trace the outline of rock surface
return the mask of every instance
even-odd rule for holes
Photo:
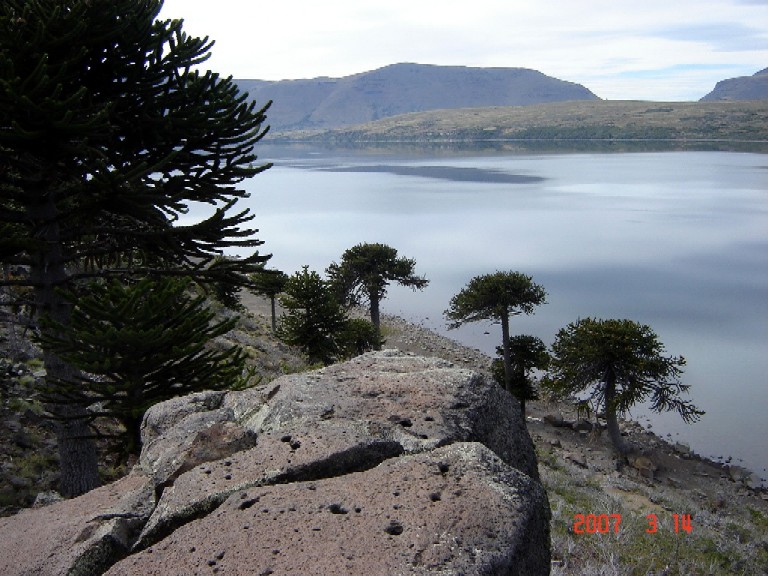
[[[138,471],[109,485],[102,487],[75,499],[58,502],[41,508],[25,510],[13,516],[0,518],[0,574],[32,576],[64,575],[81,576],[100,574],[129,550],[143,524],[147,521],[154,507],[154,496],[150,479]]]
[[[484,377],[441,360],[383,350],[317,371],[281,377],[262,389],[241,392],[196,394],[157,405],[146,414],[142,431],[144,448],[139,462],[129,477],[76,499],[0,519],[0,574],[100,574],[110,567],[108,574],[363,574],[547,574],[550,570],[548,501],[539,479],[533,447],[514,399]]]

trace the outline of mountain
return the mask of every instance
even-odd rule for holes
[[[768,99],[768,67],[750,76],[740,77],[723,80],[717,83],[713,91],[703,97],[700,101],[756,100]]]
[[[519,68],[481,68],[411,64],[403,63],[340,78],[321,77],[313,79],[272,81],[254,80],[236,80],[238,86],[258,102],[275,101],[267,114],[269,123],[273,131],[305,129],[325,129],[358,124],[406,113],[440,109],[499,106],[515,106],[576,100],[598,100],[597,96],[581,85],[557,79],[534,70]]]

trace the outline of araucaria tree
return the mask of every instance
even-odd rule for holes
[[[549,357],[546,345],[540,338],[529,335],[519,335],[510,338],[511,375],[510,388],[511,393],[519,400],[522,414],[525,417],[526,401],[538,399],[538,391],[534,380],[531,374],[531,370],[543,370],[548,367]],[[504,387],[506,374],[504,369],[503,356],[503,347],[497,347],[497,353],[500,357],[492,361],[492,372],[495,380]]]
[[[234,287],[248,284],[248,276],[267,260],[256,252],[251,257],[214,260],[226,247],[252,248],[262,244],[247,226],[252,216],[247,210],[232,212],[235,202],[247,194],[235,185],[268,167],[255,165],[253,149],[264,133],[265,110],[248,101],[232,81],[198,68],[208,58],[211,42],[184,34],[181,21],[158,21],[162,0],[2,0],[0,8],[0,262],[28,273],[0,281],[0,285],[32,286],[32,306],[38,316],[50,317],[53,333],[43,333],[43,339],[62,337],[70,323],[71,305],[59,290],[88,278],[177,275]],[[97,456],[87,425],[87,397],[74,403],[51,404],[57,418],[61,473],[60,492],[75,496],[98,485]],[[77,370],[48,348],[43,357],[51,383],[78,380]],[[211,215],[191,225],[180,220],[190,202],[211,206]]]
[[[501,324],[502,332],[502,358],[504,369],[504,388],[512,394],[513,374],[509,327],[510,317],[522,314],[532,314],[535,307],[546,303],[546,292],[543,287],[533,282],[531,277],[519,272],[498,272],[492,274],[477,276],[471,279],[467,286],[451,299],[449,308],[444,313],[449,322],[449,329],[454,329],[465,323],[486,320]]]
[[[332,363],[339,353],[338,335],[343,329],[347,320],[345,313],[326,281],[321,278],[317,272],[309,270],[307,265],[288,278],[279,301],[286,311],[282,318],[279,333],[287,343],[301,348],[307,356],[310,362],[321,362],[326,365]]]
[[[371,320],[380,338],[380,302],[385,297],[387,288],[391,282],[421,290],[428,285],[428,279],[415,275],[415,260],[398,256],[397,250],[387,245],[378,243],[363,243],[346,250],[342,256],[340,264],[332,263],[326,271],[332,285],[340,300],[350,306],[359,305],[365,303],[369,305]]]
[[[547,386],[560,395],[575,394],[588,391],[600,410],[605,409],[608,431],[612,442],[619,452],[624,453],[630,451],[620,433],[617,416],[625,414],[635,403],[650,400],[650,409],[658,412],[675,410],[687,423],[697,421],[704,412],[699,410],[689,401],[680,398],[691,386],[680,383],[680,377],[685,361],[683,357],[664,356],[665,348],[651,328],[630,320],[605,320],[586,318],[570,324],[559,331],[553,344]]]
[[[289,276],[281,271],[265,269],[251,275],[253,287],[252,288],[254,292],[264,295],[270,298],[272,331],[274,334],[277,330],[276,315],[276,297],[283,291]]]
[[[208,307],[204,296],[189,294],[190,282],[183,278],[145,279],[132,285],[115,280],[88,285],[80,296],[72,296],[73,306],[69,326],[53,326],[46,332],[65,334],[43,342],[58,357],[85,372],[81,382],[49,382],[55,400],[77,401],[83,389],[87,390],[90,401],[100,406],[99,411],[90,411],[91,418],[112,417],[123,424],[126,432],[120,436],[123,452],[137,455],[141,448],[140,427],[144,412],[154,404],[178,396],[202,390],[230,388],[244,379],[245,357],[241,347],[208,345],[210,341],[229,332],[237,322],[237,317],[215,321],[215,313]]]

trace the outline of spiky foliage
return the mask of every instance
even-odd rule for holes
[[[232,212],[236,201],[247,194],[236,185],[268,167],[254,165],[253,147],[264,135],[265,110],[248,101],[232,81],[198,68],[208,57],[212,42],[184,34],[181,21],[158,21],[161,0],[4,0],[0,5],[0,230],[0,263],[24,267],[28,275],[10,280],[0,279],[0,284],[32,286],[31,304],[39,315],[50,316],[53,326],[69,326],[70,305],[56,289],[86,278],[158,274],[192,276],[201,281],[238,286],[248,284],[247,276],[267,259],[259,254],[213,262],[227,248],[253,248],[261,244],[248,226],[253,216],[246,210]],[[58,433],[62,493],[74,496],[98,485],[96,446],[88,439],[85,400],[55,406],[62,421]],[[53,382],[73,380],[74,370],[49,350],[43,350],[46,369]],[[193,223],[181,221],[191,202],[212,207],[209,216]]]
[[[444,313],[449,323],[449,329],[454,329],[465,323],[486,320],[502,324],[502,344],[505,388],[511,392],[513,375],[510,342],[509,321],[511,316],[533,313],[535,307],[546,303],[546,292],[543,287],[533,282],[531,277],[519,272],[499,272],[478,276],[471,279],[467,286],[452,298],[449,307]]]
[[[697,421],[705,412],[698,410],[690,401],[680,398],[691,386],[679,382],[686,360],[682,357],[666,356],[664,346],[650,327],[631,320],[606,320],[587,318],[571,323],[559,331],[553,344],[550,368],[545,384],[559,395],[567,395],[589,390],[591,400],[605,410],[609,434],[614,445],[621,453],[628,451],[619,431],[617,418],[639,402],[650,400],[650,408],[656,412],[675,411],[687,422]]]
[[[49,338],[43,342],[61,358],[83,372],[76,381],[49,382],[52,403],[77,399],[84,390],[98,409],[90,411],[91,418],[106,417],[116,418],[124,425],[125,433],[121,438],[125,452],[137,455],[140,450],[140,425],[145,411],[154,404],[178,396],[200,391],[235,387],[242,381],[245,371],[245,357],[241,348],[234,346],[217,349],[207,344],[212,340],[229,332],[237,322],[237,317],[217,321],[204,296],[193,296],[189,293],[190,281],[182,278],[165,278],[157,280],[144,279],[134,284],[125,285],[116,280],[92,284],[80,295],[69,294],[73,307],[69,326],[52,326],[48,333],[66,335]]]
[[[397,250],[387,245],[378,243],[361,243],[345,251],[339,263],[331,263],[326,272],[340,300],[350,306],[367,303],[370,310],[371,321],[380,336],[380,302],[385,297],[388,285],[392,282],[420,290],[428,286],[428,279],[415,275],[415,260],[398,256]]]
[[[252,289],[256,293],[265,295],[270,298],[271,308],[271,324],[273,333],[277,332],[276,313],[276,297],[283,291],[288,280],[288,276],[283,271],[264,269],[251,275]]]
[[[345,322],[337,336],[337,342],[342,356],[346,358],[357,356],[369,351],[380,349],[383,343],[383,340],[374,326],[370,321],[360,318],[350,318]]]
[[[309,270],[305,265],[302,270],[289,277],[279,301],[286,311],[281,320],[279,334],[287,343],[301,348],[311,363],[320,362],[327,365],[336,360],[340,352],[337,338],[346,321],[346,315],[327,282],[317,272]]]
[[[547,368],[549,361],[549,357],[546,346],[540,338],[529,335],[519,335],[510,338],[511,374],[510,391],[520,402],[522,414],[525,415],[526,401],[539,399],[538,391],[531,370],[543,370]],[[505,373],[503,361],[503,347],[497,347],[496,352],[499,357],[492,361],[492,373],[496,381],[501,385],[505,386]]]

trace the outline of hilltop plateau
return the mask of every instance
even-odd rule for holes
[[[472,107],[526,105],[548,102],[579,100],[597,100],[596,96],[583,86],[551,77],[537,71],[523,68],[477,68],[458,66],[441,66],[401,63],[341,78],[320,78],[301,80],[268,81],[243,79],[236,81],[241,90],[247,91],[251,99],[261,103],[273,100],[268,116],[271,129],[276,132],[309,129],[327,129],[363,123],[406,113],[440,109],[455,109]]]

